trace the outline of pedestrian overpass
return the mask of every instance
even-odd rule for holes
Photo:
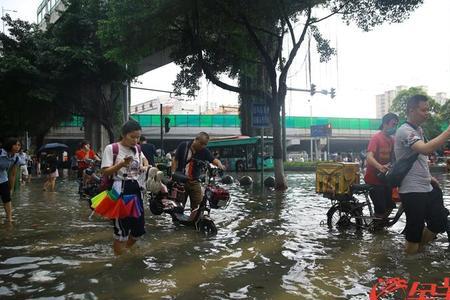
[[[332,135],[330,138],[330,152],[356,152],[366,148],[371,136],[376,133],[381,122],[381,119],[355,118],[313,117],[291,116],[286,116],[286,138],[288,147],[288,151],[309,151],[310,145],[310,126],[317,125],[331,124],[332,130]],[[240,120],[238,115],[166,115],[170,120],[170,131],[164,134],[164,148],[167,150],[174,148],[179,141],[193,138],[198,132],[203,131],[207,132],[213,137],[219,137],[240,135]],[[63,123],[60,127],[52,129],[50,133],[47,135],[46,140],[53,141],[57,141],[75,142],[84,138],[83,117],[74,117],[72,121]],[[160,115],[140,114],[135,114],[130,116],[139,122],[143,129],[143,134],[152,142],[159,147],[160,141],[161,124]]]

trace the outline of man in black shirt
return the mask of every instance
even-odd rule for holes
[[[176,171],[187,175],[189,179],[185,185],[186,194],[191,198],[191,210],[197,209],[202,200],[202,189],[199,180],[198,180],[201,174],[201,166],[196,161],[207,161],[215,165],[224,171],[225,169],[219,159],[213,157],[210,151],[206,147],[209,141],[209,135],[205,132],[199,132],[194,140],[180,143],[177,148],[175,155],[172,160],[171,170],[172,174]]]
[[[154,145],[150,143],[147,143],[145,136],[141,135],[140,139],[140,143],[141,149],[144,155],[148,161],[150,166],[155,166],[155,161],[156,149]]]

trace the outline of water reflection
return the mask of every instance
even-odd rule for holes
[[[374,234],[352,230],[341,232],[323,226],[330,202],[314,193],[314,174],[289,174],[289,189],[284,193],[260,191],[257,182],[252,187],[242,188],[236,185],[229,186],[234,199],[226,210],[213,210],[212,215],[219,229],[217,236],[206,238],[190,229],[173,225],[170,219],[164,216],[152,216],[146,210],[147,234],[128,255],[116,259],[111,250],[111,230],[109,222],[96,217],[89,221],[90,208],[77,198],[75,181],[66,177],[57,184],[57,193],[41,192],[42,180],[35,180],[13,197],[16,222],[13,227],[0,226],[0,298],[9,299],[50,299],[159,299],[366,299],[369,291],[379,277],[397,277],[424,282],[439,282],[449,274],[449,247],[445,236],[440,236],[435,243],[424,252],[413,258],[405,258],[402,253],[404,239],[400,234],[404,225],[403,219],[390,230]],[[449,177],[437,174],[446,191],[445,202],[450,207]]]

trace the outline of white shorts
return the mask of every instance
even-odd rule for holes
[[[57,168],[55,171],[56,172],[53,172],[47,175],[51,178],[55,178],[59,177],[59,173]]]
[[[28,170],[27,165],[22,165],[20,166],[21,174],[24,176],[29,176],[29,174]]]

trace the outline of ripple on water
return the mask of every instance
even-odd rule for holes
[[[148,293],[152,294],[157,293],[166,293],[170,290],[175,288],[176,286],[176,281],[171,279],[158,279],[145,278],[141,279],[141,282],[146,285],[148,289],[147,288]]]
[[[392,228],[378,235],[365,232],[329,230],[321,225],[332,202],[315,193],[314,174],[288,174],[289,188],[285,193],[259,191],[256,184],[247,189],[234,185],[227,186],[234,198],[226,209],[210,211],[219,232],[215,237],[203,237],[190,228],[173,225],[169,216],[153,216],[146,211],[147,232],[132,253],[116,259],[111,250],[111,223],[95,217],[89,221],[90,209],[77,198],[75,180],[58,181],[59,193],[51,194],[41,192],[42,182],[31,183],[23,188],[31,191],[16,194],[15,215],[20,222],[13,232],[0,227],[2,242],[0,249],[0,298],[69,299],[92,299],[114,297],[122,300],[138,294],[147,299],[170,299],[181,298],[192,289],[199,299],[352,299],[367,298],[367,293],[378,277],[420,278],[424,282],[438,282],[447,271],[450,263],[447,241],[441,236],[419,256],[406,259],[402,254],[403,238],[400,234],[404,225],[403,219]],[[449,187],[450,180],[444,176],[445,202],[450,205]],[[117,288],[117,281],[128,288]]]
[[[44,270],[40,270],[38,271],[32,272],[29,281],[34,282],[46,282],[53,281],[57,278],[57,274],[61,274],[64,272],[53,272]]]

